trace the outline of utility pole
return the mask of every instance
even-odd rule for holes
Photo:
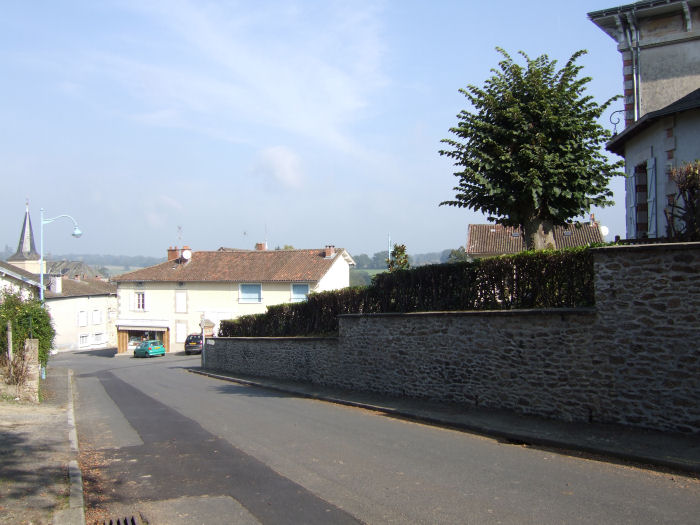
[[[10,373],[10,377],[12,374],[12,363],[13,359],[12,342],[12,327],[11,322],[9,319],[7,322],[7,346],[8,366]]]

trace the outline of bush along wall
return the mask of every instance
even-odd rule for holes
[[[593,306],[594,300],[594,280],[592,255],[587,247],[560,251],[536,251],[459,263],[431,265],[375,275],[371,285],[311,294],[305,302],[270,306],[266,313],[246,316],[220,322],[219,337],[273,337],[336,334],[338,329],[338,315],[354,313],[404,313],[408,312],[519,309]]]

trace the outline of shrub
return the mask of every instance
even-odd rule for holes
[[[591,252],[586,247],[562,251],[539,251],[466,262],[430,265],[378,274],[372,279],[372,285],[311,294],[305,302],[270,306],[266,313],[246,316],[221,322],[219,333],[221,337],[300,336],[338,333],[338,315],[354,313],[374,313],[567,307],[589,306],[593,304],[593,264]]]
[[[13,341],[13,355],[19,355],[23,352],[25,339],[34,338],[39,340],[39,361],[41,365],[46,366],[51,348],[53,344],[55,333],[49,313],[42,307],[40,301],[33,299],[24,300],[20,295],[5,292],[0,297],[0,358],[4,365],[7,355],[7,324],[8,320],[12,323]]]

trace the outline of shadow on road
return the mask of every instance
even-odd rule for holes
[[[78,351],[74,352],[75,354],[82,355],[88,355],[94,357],[114,357],[117,353],[117,348],[108,348],[104,349],[96,349],[92,350]]]
[[[293,394],[246,385],[236,384],[227,384],[214,387],[211,389],[219,393],[240,396],[262,398],[279,398],[300,397]]]

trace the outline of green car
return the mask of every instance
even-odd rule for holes
[[[135,348],[134,353],[134,357],[147,357],[156,356],[160,355],[165,356],[165,348],[160,340],[146,340],[141,343]]]

